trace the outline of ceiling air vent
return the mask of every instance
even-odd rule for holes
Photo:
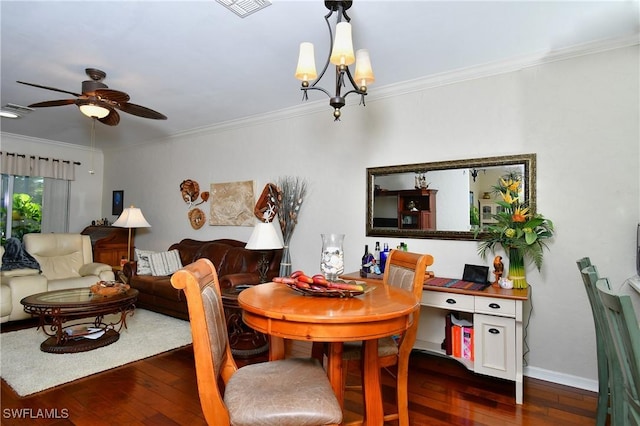
[[[215,0],[233,12],[240,17],[243,18],[249,15],[270,5],[271,5],[271,2],[267,0]]]
[[[0,116],[8,118],[20,118],[35,110],[28,107],[18,105],[16,104],[8,103],[0,109]]]

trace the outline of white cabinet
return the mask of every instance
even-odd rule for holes
[[[503,207],[497,204],[494,200],[488,199],[481,199],[478,202],[479,204],[480,226],[483,227],[489,224],[497,223],[493,216],[503,211]]]
[[[455,290],[432,287],[423,291],[420,320],[415,348],[446,356],[446,352],[442,347],[445,336],[446,315],[451,312],[459,312],[473,319],[474,337],[474,360],[455,358],[469,369],[477,373],[514,381],[516,390],[516,404],[523,404],[523,377],[522,373],[523,357],[523,305],[528,299],[528,290],[507,290],[490,287],[482,291]]]
[[[474,314],[475,359],[474,371],[478,373],[515,381],[516,375],[516,367],[515,359],[516,355],[515,340],[515,324],[513,319],[502,317],[479,314]]]

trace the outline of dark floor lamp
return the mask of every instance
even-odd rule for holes
[[[113,224],[113,226],[127,228],[129,229],[128,238],[128,242],[127,261],[130,261],[131,253],[131,228],[147,228],[152,226],[147,222],[139,208],[135,208],[133,205],[128,208],[125,208],[121,214],[118,218]]]
[[[270,261],[267,257],[268,251],[282,248],[283,244],[274,227],[272,222],[261,222],[256,224],[250,237],[245,247],[247,249],[261,251],[261,257],[258,264],[258,271],[260,275],[260,283],[264,283],[267,282],[267,273]]]

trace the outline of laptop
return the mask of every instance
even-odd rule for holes
[[[489,267],[485,266],[473,265],[465,264],[463,274],[462,281],[468,281],[487,286],[491,284],[488,279],[489,271]]]

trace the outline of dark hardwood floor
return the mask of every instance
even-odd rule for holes
[[[190,346],[142,360],[25,398],[19,398],[3,380],[1,386],[2,425],[154,425],[183,425],[196,426],[205,424],[199,403],[192,350]],[[410,416],[412,425],[487,425],[533,425],[537,426],[582,425],[595,425],[596,394],[525,377],[524,390],[524,404],[519,406],[514,403],[514,387],[512,382],[475,375],[453,360],[415,352],[411,358],[410,395]],[[357,391],[348,391],[345,400],[345,420],[354,420],[362,409],[361,394]],[[394,398],[394,380],[385,372],[382,378],[385,405],[392,409]],[[310,345],[294,341],[288,351],[292,356],[309,355]],[[348,379],[350,383],[358,383],[358,367],[351,363]]]

